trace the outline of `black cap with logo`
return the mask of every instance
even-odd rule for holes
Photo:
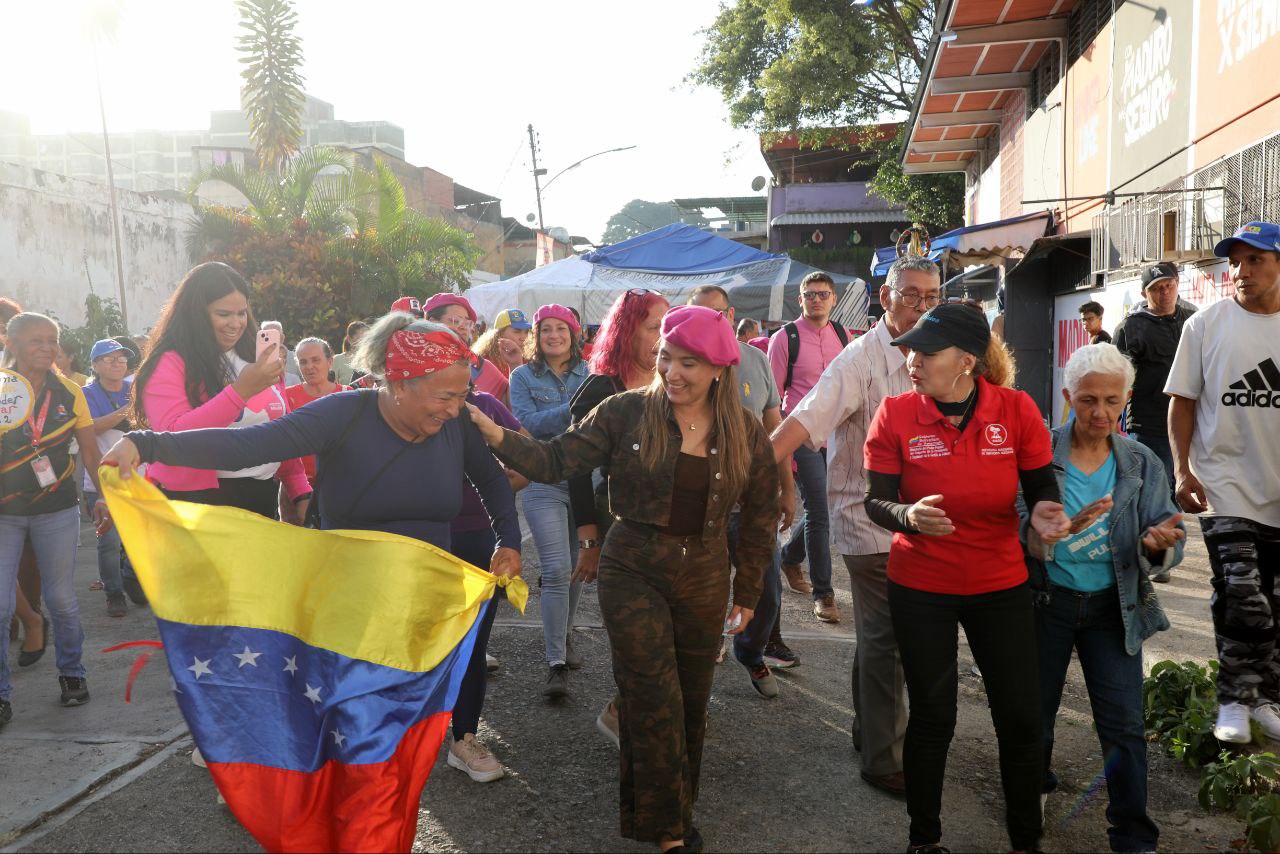
[[[1163,279],[1172,278],[1176,279],[1180,276],[1177,266],[1170,262],[1162,262],[1142,268],[1141,288],[1144,292],[1152,283]]]
[[[944,303],[931,309],[922,316],[915,327],[891,342],[894,346],[903,346],[920,353],[934,353],[952,346],[978,356],[984,355],[990,342],[991,332],[985,315],[980,309],[961,303]]]

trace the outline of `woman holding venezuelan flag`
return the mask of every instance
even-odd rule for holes
[[[470,415],[496,454],[515,470],[537,482],[556,483],[608,465],[610,509],[619,518],[606,535],[599,561],[599,595],[619,696],[621,835],[658,845],[661,851],[700,851],[703,841],[693,822],[711,686],[722,630],[738,634],[752,618],[771,557],[778,510],[779,479],[764,429],[741,407],[733,367],[739,360],[738,344],[728,321],[713,309],[684,305],[664,316],[656,379],[645,388],[614,393],[568,431],[545,442],[499,427],[473,407]],[[731,509],[740,502],[742,523],[731,614],[724,622],[724,605],[731,591],[726,527]]]

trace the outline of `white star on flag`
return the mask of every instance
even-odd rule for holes
[[[312,686],[308,683],[306,686],[305,696],[314,703],[319,703],[321,699],[320,694],[321,688]]]
[[[333,736],[336,747],[342,747],[346,737],[336,729],[331,731],[331,735]]]
[[[289,657],[284,657],[285,665],[283,670],[291,675],[295,674],[297,672],[298,668],[296,664],[296,656]]]
[[[256,659],[262,655],[262,653],[252,652],[247,644],[242,653],[233,654],[233,657],[239,660],[239,667],[242,668],[247,665],[257,666]]]
[[[211,671],[209,664],[211,660],[201,660],[197,657],[193,657],[193,664],[185,669],[192,671],[197,682],[202,675],[210,675]]]

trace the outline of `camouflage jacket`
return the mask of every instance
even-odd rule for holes
[[[556,483],[606,464],[609,469],[609,498],[611,511],[619,518],[651,526],[669,525],[675,468],[681,445],[680,429],[673,418],[667,422],[671,437],[666,460],[654,471],[647,470],[641,463],[640,453],[645,389],[614,394],[564,433],[544,443],[506,430],[502,441],[493,451],[514,470],[537,482]],[[705,546],[726,548],[726,527],[732,509],[740,503],[741,523],[734,588],[734,603],[754,610],[762,588],[764,574],[770,563],[778,518],[779,479],[770,444],[761,424],[755,418],[749,418],[751,458],[747,487],[730,492],[723,482],[717,446],[709,447],[711,483],[701,539]]]

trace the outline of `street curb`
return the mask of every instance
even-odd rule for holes
[[[146,742],[159,746],[155,751],[147,753],[131,762],[109,770],[80,791],[76,792],[42,813],[26,825],[1,840],[0,854],[18,851],[65,824],[93,804],[133,782],[191,743],[188,727],[184,723],[162,734],[158,740]]]

